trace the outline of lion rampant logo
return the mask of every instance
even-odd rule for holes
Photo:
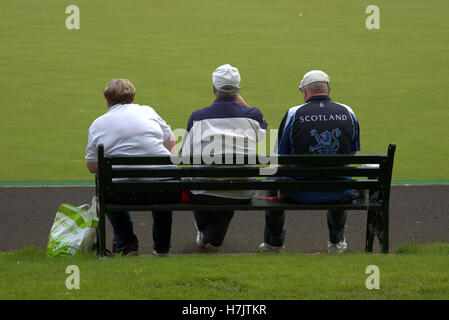
[[[319,134],[315,129],[311,130],[311,136],[315,137],[317,144],[314,146],[309,147],[309,152],[313,152],[317,151],[320,154],[332,154],[338,151],[340,147],[340,143],[338,139],[341,135],[341,131],[338,127],[331,132],[327,130]]]

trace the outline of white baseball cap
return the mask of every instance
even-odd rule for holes
[[[304,75],[300,85],[298,89],[302,91],[303,88],[307,85],[316,82],[325,82],[329,83],[330,79],[328,75],[324,72],[320,70],[311,70]]]
[[[212,81],[215,88],[223,92],[227,93],[231,93],[240,88],[240,82],[241,78],[238,69],[228,64],[220,66],[213,72],[212,77]],[[223,89],[224,86],[230,86],[235,89]]]

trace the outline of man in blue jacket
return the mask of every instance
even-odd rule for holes
[[[212,87],[215,100],[210,106],[194,111],[188,120],[186,134],[183,140],[181,155],[201,156],[203,159],[223,155],[243,155],[256,154],[256,144],[263,139],[267,125],[260,110],[254,107],[250,108],[239,93],[241,79],[238,69],[228,64],[217,67],[212,76]],[[221,246],[234,214],[234,210],[224,211],[208,211],[198,210],[193,212],[197,230],[196,244],[202,249],[209,244],[215,247]],[[258,194],[257,190],[193,190],[191,194],[191,199],[196,202],[215,204],[236,204],[248,202]]]
[[[360,152],[359,124],[353,111],[349,106],[334,102],[330,99],[329,94],[331,89],[329,76],[321,70],[312,70],[304,75],[299,88],[303,95],[304,104],[290,108],[286,113],[279,128],[277,145],[279,154],[347,154]],[[281,195],[291,201],[302,203],[341,203],[352,201],[355,196],[352,190],[317,192],[313,191],[288,190],[281,190]],[[280,251],[283,247],[285,235],[284,224],[285,216],[283,211],[267,211],[264,237],[264,241],[258,249],[263,252]],[[344,237],[344,228],[346,220],[346,210],[330,210],[327,214],[327,222],[329,231],[328,248],[329,253],[342,253],[347,251],[347,244]]]

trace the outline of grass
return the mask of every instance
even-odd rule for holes
[[[127,77],[137,86],[136,103],[152,105],[173,128],[185,128],[191,111],[212,103],[211,73],[219,65],[229,63],[239,67],[242,77],[242,94],[250,105],[260,107],[271,129],[276,129],[288,108],[302,103],[297,87],[302,75],[307,71],[317,68],[327,71],[332,79],[332,99],[351,106],[360,118],[362,153],[385,153],[388,143],[396,142],[398,146],[393,179],[412,180],[449,180],[449,139],[445,139],[449,117],[447,105],[448,94],[444,84],[449,75],[447,65],[449,25],[447,17],[449,2],[445,0],[423,1],[417,0],[375,1],[380,10],[380,30],[366,30],[365,25],[365,8],[372,2],[365,0],[332,1],[328,0],[304,1],[284,0],[274,1],[230,0],[225,2],[204,0],[168,1],[142,0],[74,0],[69,3],[80,6],[81,30],[66,30],[65,25],[67,3],[51,0],[2,0],[0,6],[0,73],[5,76],[0,77],[0,134],[2,138],[0,160],[0,180],[87,180],[91,178],[85,167],[84,158],[88,128],[94,119],[107,111],[102,96],[102,87],[110,78]]]
[[[233,255],[229,254],[205,255],[197,254],[172,256],[163,258],[151,256],[121,257],[98,259],[94,256],[67,257],[53,259],[45,258],[43,251],[35,248],[26,248],[20,251],[0,253],[0,299],[88,299],[215,300],[251,300],[346,299],[449,299],[449,243],[438,243],[423,245],[406,243],[393,254],[385,255],[378,254],[310,255],[289,253],[280,255],[260,254]],[[368,290],[364,284],[368,276],[365,272],[369,265],[378,265],[380,277],[380,289]],[[80,271],[80,289],[68,290],[65,285],[68,275],[65,269],[70,265],[77,265]]]

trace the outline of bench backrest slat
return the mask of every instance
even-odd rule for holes
[[[395,145],[391,143],[387,155],[360,154],[352,155],[280,155],[274,158],[270,158],[272,165],[276,167],[276,171],[265,172],[261,169],[268,164],[267,158],[259,157],[247,157],[232,156],[227,159],[243,160],[239,163],[255,163],[255,165],[245,167],[237,165],[189,165],[183,164],[179,166],[159,167],[157,165],[169,165],[174,163],[182,163],[180,156],[131,157],[117,156],[104,156],[104,148],[101,144],[98,149],[99,159],[99,169],[98,190],[104,200],[104,193],[108,190],[120,191],[131,190],[153,190],[157,189],[174,190],[248,190],[297,189],[313,191],[354,189],[358,190],[367,189],[389,193],[391,181]],[[181,178],[190,177],[219,178],[214,180],[169,180],[146,181],[141,178]],[[184,163],[188,160],[192,163],[204,163],[210,160],[193,157],[183,157]],[[279,177],[302,177],[287,180]],[[367,164],[374,164],[379,166],[362,166]],[[117,178],[129,178],[127,182]],[[143,168],[138,166],[149,166],[153,166]]]
[[[338,165],[361,164],[381,164],[387,160],[387,155],[360,154],[350,155],[346,154],[328,155],[298,155],[288,155],[266,156],[262,155],[254,156],[239,156],[235,155],[228,157],[226,155],[210,157],[194,157],[172,156],[156,156],[146,157],[124,156],[106,156],[108,164],[113,165],[163,165],[178,164],[183,165],[216,164],[235,164],[239,165],[250,164],[259,164],[263,165],[270,164],[293,164],[316,165]]]
[[[110,168],[112,178],[131,178],[154,177],[176,177],[174,178],[189,177],[254,177],[258,176],[265,177],[295,176],[320,178],[325,177],[329,178],[336,177],[380,177],[382,173],[381,169],[377,169],[362,167],[304,167],[288,168],[278,167],[276,174],[265,174],[260,171],[260,167],[242,167],[228,168],[217,170],[217,167],[201,168],[197,167],[179,168],[150,168],[146,169],[129,167],[127,168],[116,168],[113,170]]]
[[[243,181],[230,180],[224,181],[180,181],[172,180],[150,181],[122,182],[113,183],[108,189],[112,191],[139,190],[143,191],[156,190],[165,190],[169,191],[174,190],[260,190],[283,189],[298,189],[310,191],[338,190],[353,189],[360,190],[365,189],[378,190],[381,186],[378,180],[367,180],[349,180],[345,181],[323,180],[316,181],[304,180],[278,181],[263,180]]]

